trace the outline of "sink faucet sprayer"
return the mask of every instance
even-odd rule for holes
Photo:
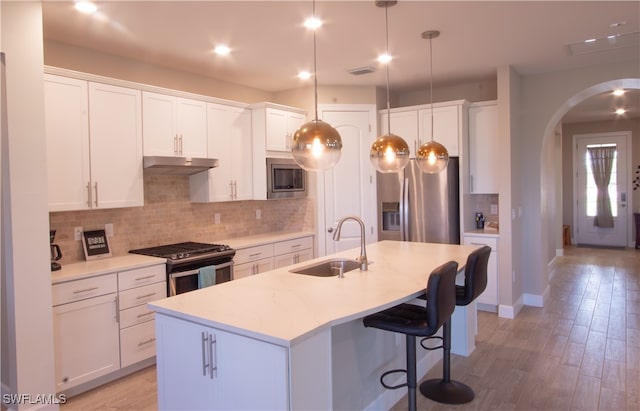
[[[360,263],[360,271],[368,271],[368,262],[366,254],[365,237],[365,226],[363,221],[359,217],[355,216],[346,216],[339,220],[335,231],[333,234],[333,240],[337,242],[340,238],[341,228],[344,222],[350,219],[355,221],[360,224],[361,230],[361,248],[360,255],[357,259]]]

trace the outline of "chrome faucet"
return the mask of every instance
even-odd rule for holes
[[[360,256],[356,260],[360,262],[360,271],[368,271],[368,262],[366,253],[365,230],[365,224],[359,217],[355,216],[346,216],[339,220],[337,226],[333,235],[333,240],[337,242],[340,238],[341,228],[343,224],[346,220],[353,220],[359,223],[361,230],[361,247]]]

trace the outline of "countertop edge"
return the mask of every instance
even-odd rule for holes
[[[311,236],[315,237],[315,233],[310,231],[296,231],[292,232],[282,232],[268,233],[242,237],[223,239],[218,242],[223,242],[232,248],[238,250],[262,245],[277,242],[291,240],[299,238]]]
[[[61,270],[51,272],[51,285],[72,281],[108,274],[136,269],[166,263],[166,259],[133,254],[128,254],[123,256],[119,256],[96,260],[79,262],[63,265]]]

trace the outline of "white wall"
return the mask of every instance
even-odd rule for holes
[[[6,310],[7,320],[2,331],[2,339],[9,353],[8,364],[3,363],[2,384],[16,394],[55,394],[53,337],[48,229],[45,126],[44,113],[42,14],[40,2],[1,2],[1,49],[6,55],[8,153],[3,151],[2,217],[3,221],[2,266],[7,298],[3,300],[3,311]],[[41,407],[37,405],[22,404],[15,407],[21,409],[57,409],[57,406]]]
[[[543,295],[548,285],[547,264],[552,258],[547,247],[549,232],[558,229],[552,226],[556,220],[555,214],[562,212],[554,207],[550,209],[544,201],[549,190],[555,190],[554,185],[561,183],[554,180],[554,159],[551,151],[545,149],[546,140],[554,139],[554,128],[565,113],[579,102],[603,90],[598,86],[607,83],[610,88],[615,80],[619,82],[623,79],[638,79],[639,67],[637,62],[624,64],[605,64],[581,69],[550,73],[522,78],[522,109],[520,139],[522,145],[520,166],[514,172],[522,187],[523,221],[523,235],[519,238],[513,237],[514,248],[518,242],[523,252],[523,259],[519,268],[522,273],[525,293]]]

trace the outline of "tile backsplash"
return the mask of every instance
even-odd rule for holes
[[[499,198],[499,194],[472,194],[470,197],[468,212],[472,213],[474,215],[479,212],[483,213],[485,220],[485,224],[489,222],[498,222],[499,216],[498,202]],[[492,210],[492,205],[495,205],[495,210]]]
[[[74,240],[73,229],[80,225],[84,230],[103,229],[105,224],[113,224],[114,236],[109,237],[109,244],[113,255],[123,255],[132,249],[185,241],[222,242],[226,239],[278,231],[313,231],[314,203],[311,198],[213,203],[190,203],[189,198],[189,180],[188,176],[150,175],[144,177],[144,191],[145,203],[144,207],[62,212],[50,212],[50,228],[56,230],[55,242],[60,246],[63,256],[61,263],[66,264],[85,260],[81,242]],[[215,224],[215,214],[220,214],[220,224]],[[256,220],[256,210],[261,210],[261,218]]]

